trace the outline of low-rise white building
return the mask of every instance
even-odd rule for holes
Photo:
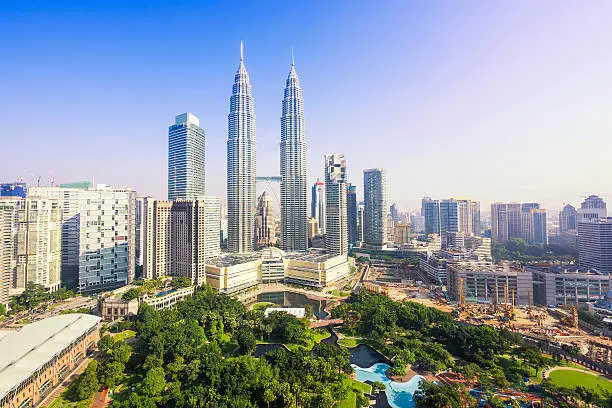
[[[321,251],[309,251],[309,252],[297,254],[289,254],[285,259],[285,282],[294,283],[308,286],[325,287],[345,277],[349,274],[350,270],[347,255],[334,255]]]

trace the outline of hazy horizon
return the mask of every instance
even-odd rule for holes
[[[554,213],[566,202],[578,207],[584,197],[594,193],[608,201],[612,123],[612,62],[611,2],[533,2],[491,3],[477,0],[458,3],[393,2],[345,2],[290,4],[278,2],[203,5],[198,2],[107,2],[96,5],[64,0],[58,4],[2,4],[0,34],[7,40],[0,45],[3,55],[0,112],[4,153],[0,166],[0,183],[23,178],[31,186],[39,175],[45,185],[52,175],[58,183],[85,179],[135,189],[141,194],[165,199],[167,186],[167,131],[175,116],[188,110],[198,116],[207,136],[207,193],[225,198],[227,119],[232,82],[239,60],[239,42],[245,41],[245,63],[252,82],[257,120],[257,163],[259,176],[278,175],[281,101],[294,47],[296,68],[304,92],[309,185],[323,174],[323,154],[334,152],[346,155],[349,178],[362,196],[362,168],[385,167],[389,182],[389,204],[396,201],[404,211],[419,208],[422,196],[437,198],[468,197],[480,201],[485,212],[492,201],[537,201]]]

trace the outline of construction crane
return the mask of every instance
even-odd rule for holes
[[[527,310],[528,316],[532,317],[531,316],[532,311],[531,306],[531,290],[529,289],[527,290],[528,300]]]
[[[578,314],[577,309],[575,306],[572,306],[572,310],[573,322],[574,328],[577,329],[579,328]]]

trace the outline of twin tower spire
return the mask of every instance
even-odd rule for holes
[[[244,64],[244,49],[242,41],[240,47],[240,62],[234,81],[228,118],[227,163],[228,242],[228,251],[238,253],[247,253],[253,251],[256,241],[255,228],[256,206],[256,124],[252,91],[248,74]],[[282,248],[287,251],[303,251],[307,249],[307,194],[305,130],[302,92],[295,68],[292,48],[292,64],[286,83],[282,105],[280,150],[281,198],[281,238]]]

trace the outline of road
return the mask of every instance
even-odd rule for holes
[[[74,309],[73,310],[87,307],[88,308],[94,308],[97,304],[97,300],[86,297],[75,297],[66,300],[53,303],[48,306],[46,310],[40,310],[40,305],[37,309],[21,312],[0,322],[0,329],[5,328],[13,328],[23,326],[17,322],[25,319],[31,322],[33,322],[57,315],[62,311]]]

